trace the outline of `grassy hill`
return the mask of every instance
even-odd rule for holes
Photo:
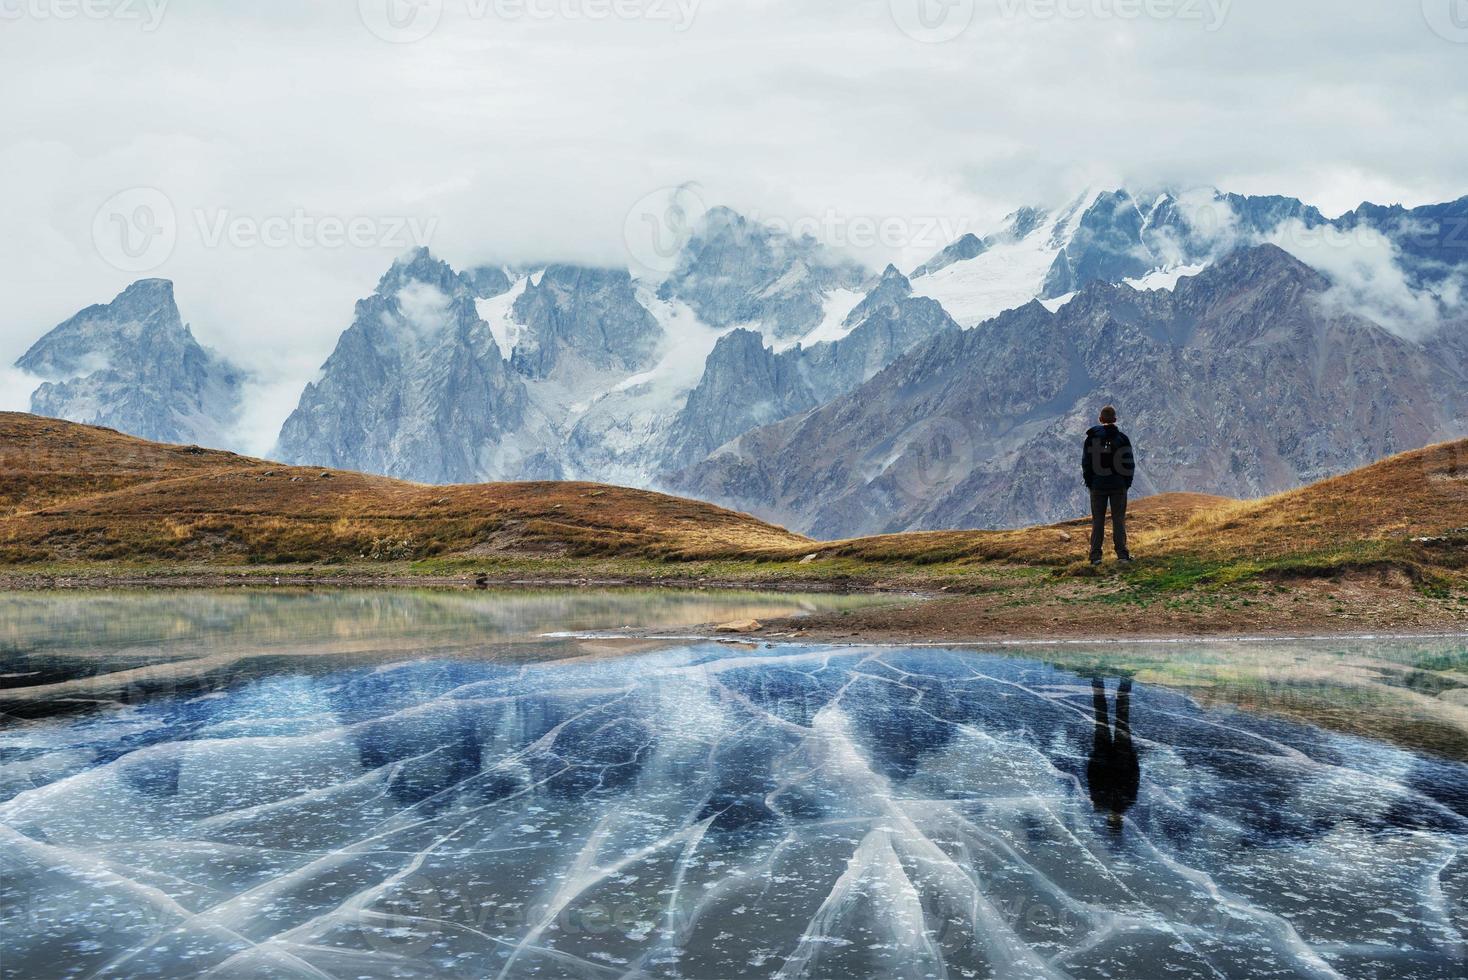
[[[806,539],[751,517],[695,501],[616,487],[579,483],[531,483],[436,487],[336,470],[292,467],[196,447],[163,446],[104,429],[16,413],[0,413],[0,563],[118,560],[267,564],[398,560],[453,555],[613,556],[654,560],[690,560],[787,554],[810,544]]]
[[[998,600],[1006,597],[1018,607],[1196,601],[1232,586],[1369,579],[1380,594],[1434,599],[1456,614],[1468,572],[1468,441],[1434,446],[1283,495],[1247,503],[1194,494],[1171,494],[1135,501],[1131,515],[1136,567],[1092,569],[1085,561],[1087,521],[1016,530],[913,533],[838,542],[817,542],[741,513],[666,495],[585,483],[534,483],[436,487],[335,470],[292,467],[217,451],[154,444],[107,430],[15,413],[0,413],[0,572],[13,585],[62,575],[99,578],[208,572],[458,578],[568,578],[948,589],[995,598],[985,615],[1002,624]],[[1052,625],[1085,617],[1049,616]]]

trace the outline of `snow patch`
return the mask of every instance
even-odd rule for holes
[[[480,318],[488,324],[502,358],[508,362],[523,336],[524,326],[515,319],[513,313],[514,304],[526,290],[531,279],[527,276],[515,281],[509,290],[495,297],[476,300],[476,310]]]
[[[914,295],[928,297],[938,301],[961,327],[971,328],[1005,311],[1022,306],[1036,298],[1042,291],[1045,279],[1059,252],[1053,243],[1051,226],[1047,223],[1019,241],[996,243],[974,259],[955,263],[935,273],[913,280]]]
[[[768,286],[759,294],[762,299],[785,294],[809,278],[809,270],[805,262],[799,261],[792,264],[782,276]]]
[[[1143,277],[1126,280],[1126,284],[1142,291],[1158,290],[1173,291],[1181,279],[1197,275],[1206,268],[1206,263],[1156,269]]]
[[[824,299],[823,321],[795,343],[805,347],[813,346],[820,343],[833,342],[843,339],[857,324],[849,324],[845,322],[855,308],[865,298],[865,294],[856,290],[838,288],[827,294]],[[775,345],[777,352],[784,347],[794,346],[794,344]]]

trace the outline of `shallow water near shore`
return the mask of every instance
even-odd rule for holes
[[[1451,639],[982,650],[595,639],[543,634],[657,628],[838,609],[870,598],[570,590],[498,594],[411,592],[217,592],[0,596],[0,674],[7,717],[0,732],[0,928],[5,976],[618,977],[1460,977],[1468,967],[1468,754],[1464,750],[1468,647]]]

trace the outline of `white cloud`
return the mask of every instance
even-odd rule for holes
[[[1299,221],[1285,222],[1268,239],[1330,278],[1332,286],[1321,299],[1335,311],[1363,316],[1404,337],[1417,340],[1441,326],[1444,312],[1453,312],[1462,301],[1462,279],[1457,277],[1429,290],[1414,290],[1402,265],[1400,252],[1394,243],[1372,229],[1362,228],[1342,232],[1331,228],[1308,229]]]
[[[10,365],[0,365],[0,411],[13,411],[28,412],[30,408],[30,397],[35,390],[44,380]]]
[[[447,324],[450,298],[432,284],[414,281],[404,286],[397,294],[398,305],[403,317],[421,341],[436,334]]]

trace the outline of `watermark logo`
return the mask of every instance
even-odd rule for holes
[[[975,458],[975,445],[968,428],[955,418],[939,417],[916,422],[898,437],[899,454],[893,472],[896,484],[903,493],[917,501],[930,501],[959,485],[972,471]]]
[[[998,0],[1001,16],[1008,20],[1028,19],[1040,21],[1068,20],[1125,21],[1132,22],[1146,20],[1200,24],[1207,33],[1216,32],[1225,25],[1234,0]]]
[[[170,258],[177,244],[178,226],[176,211],[172,202],[161,190],[149,187],[138,187],[122,191],[107,200],[95,213],[92,229],[93,243],[99,255],[117,270],[132,273],[142,273],[156,269]]]
[[[675,33],[682,33],[692,26],[702,0],[467,0],[456,12],[471,21],[495,20],[500,22],[601,21],[611,20],[640,21],[671,24]],[[360,19],[370,32],[384,41],[399,44],[421,41],[433,34],[444,17],[444,0],[358,0]]]
[[[43,21],[110,20],[133,22],[139,24],[142,30],[149,33],[156,31],[161,25],[170,0],[0,0],[0,20],[18,21],[23,20]]]
[[[652,192],[636,202],[627,214],[624,222],[623,237],[633,270],[642,274],[656,276],[669,274],[677,268],[682,251],[694,234],[698,219],[708,210],[692,184],[685,184]]]
[[[197,208],[181,213],[168,196],[156,188],[142,187],[127,189],[108,199],[96,212],[92,226],[93,243],[99,256],[118,270],[141,274],[161,267],[173,254],[183,233],[192,233],[191,241],[204,248],[386,249],[398,252],[430,245],[438,224],[437,217],[316,214],[301,208],[278,214],[240,214],[226,208]]]
[[[1468,0],[1422,0],[1423,15],[1431,30],[1444,39],[1453,43],[1468,44]]]
[[[528,20],[537,21],[592,21],[619,20],[670,23],[676,33],[682,33],[692,26],[702,0],[468,0],[469,17],[476,19],[493,18],[504,21]]]
[[[933,44],[954,40],[963,34],[973,22],[976,10],[976,0],[890,0],[890,10],[894,22],[901,31],[919,42]]]
[[[276,249],[291,248],[305,249],[378,248],[401,251],[431,244],[439,219],[404,216],[358,216],[318,215],[298,208],[287,214],[263,215],[237,214],[227,209],[196,209],[192,214],[200,241],[207,249],[225,245],[239,249],[260,247]]]
[[[359,15],[363,24],[373,35],[386,42],[397,44],[413,43],[425,39],[435,31],[443,15],[443,0],[358,0]]]
[[[1022,20],[1042,22],[1091,20],[1135,22],[1145,20],[1199,24],[1208,34],[1220,30],[1227,20],[1234,0],[996,0],[999,19],[1012,22]],[[889,0],[894,22],[906,35],[925,43],[940,43],[958,38],[968,30],[975,18],[975,0]]]

